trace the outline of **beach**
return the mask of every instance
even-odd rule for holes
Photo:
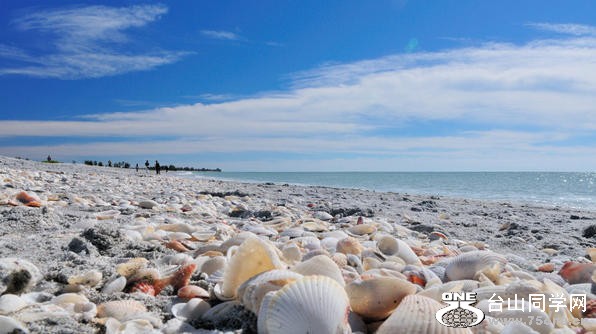
[[[250,255],[241,269],[259,274],[269,270],[288,271],[299,264],[322,256],[334,262],[350,298],[350,284],[385,277],[407,282],[406,292],[414,285],[415,295],[441,287],[449,281],[470,280],[478,282],[470,291],[491,286],[512,286],[515,282],[551,293],[549,282],[553,282],[564,291],[585,291],[590,300],[590,279],[573,279],[557,272],[569,261],[588,266],[592,265],[586,250],[594,246],[596,212],[565,207],[553,207],[502,201],[490,201],[337,188],[266,183],[248,183],[179,177],[172,173],[156,175],[151,171],[57,163],[51,164],[0,156],[0,265],[1,293],[20,296],[16,306],[0,299],[0,329],[11,327],[34,333],[58,333],[133,332],[182,333],[253,332],[272,315],[251,311],[239,294],[238,287],[253,275],[235,283],[224,283],[232,271],[229,267],[253,239],[272,258],[272,266],[260,271],[250,267]],[[408,305],[393,305],[385,315],[371,315],[359,310],[350,300],[351,323],[346,328],[353,332],[373,332],[383,324],[395,308]],[[451,260],[464,253],[477,254],[474,261],[489,253],[495,256],[478,265],[470,277],[448,277]],[[135,277],[136,272],[152,268],[150,283],[190,271],[185,282],[169,281],[161,291],[148,292],[141,288],[144,278]],[[131,300],[140,302],[146,309],[121,319],[107,311],[110,301]],[[541,333],[578,329],[570,317],[567,323],[545,310],[552,326],[523,325]],[[208,295],[197,294],[192,314],[183,316],[176,304],[190,304],[180,293],[186,285],[201,287]],[[26,261],[35,266],[22,286],[11,281],[16,267],[14,258]],[[409,250],[392,251],[381,246],[381,239],[409,245]],[[144,259],[134,273],[126,272],[121,265],[139,258]],[[511,324],[502,321],[481,333],[498,332]],[[207,311],[226,303],[236,303],[215,313]],[[349,239],[351,251],[342,251],[345,239]],[[67,301],[55,301],[63,293],[69,293]],[[452,333],[479,332],[477,327]],[[303,278],[295,278],[283,284],[287,287]],[[115,282],[122,276],[126,284],[120,287]],[[216,269],[206,268],[212,261]]]

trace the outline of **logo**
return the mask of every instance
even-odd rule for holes
[[[435,316],[438,322],[447,327],[464,328],[476,326],[484,320],[485,316],[482,310],[470,305],[476,303],[476,293],[464,292],[458,293],[452,292],[442,293],[442,300],[449,305],[437,311]]]

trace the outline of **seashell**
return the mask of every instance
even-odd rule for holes
[[[10,313],[15,312],[27,306],[27,302],[20,297],[16,295],[12,294],[5,294],[0,297],[0,315],[5,315]]]
[[[284,264],[280,260],[275,249],[268,243],[255,237],[249,237],[240,245],[235,254],[231,257],[229,262],[225,269],[224,278],[220,290],[215,289],[216,295],[222,298],[233,298],[236,294],[236,290],[241,284],[254,275],[270,270],[284,268]]]
[[[32,287],[38,283],[42,277],[42,276],[38,268],[30,262],[26,260],[14,258],[2,258],[0,261],[0,294],[8,293],[19,294]]]
[[[398,305],[405,296],[415,293],[417,289],[413,284],[401,279],[389,277],[375,277],[375,278],[364,280],[357,280],[353,281],[349,284],[345,288],[349,298],[352,310],[361,316],[366,320],[381,320],[387,318],[389,315]]]
[[[96,316],[97,312],[97,305],[91,302],[86,302],[88,303],[82,303],[74,304],[74,308],[73,310],[77,318],[81,319],[81,318],[86,321],[91,321]]]
[[[333,219],[333,216],[328,213],[324,211],[317,211],[313,213],[313,217],[317,219],[325,221]]]
[[[139,333],[156,334],[160,332],[154,330],[155,324],[156,323],[152,323],[151,319],[139,319],[129,320],[122,323],[114,318],[110,318],[106,323],[106,331],[105,329],[106,334],[134,334]]]
[[[136,274],[140,270],[146,268],[149,261],[144,258],[133,258],[127,262],[120,264],[116,266],[116,272],[124,277],[128,278]]]
[[[189,249],[185,246],[178,240],[171,240],[164,244],[164,246],[167,248],[174,250],[178,252],[187,252],[191,250]]]
[[[447,280],[454,280],[473,279],[476,274],[486,268],[498,263],[504,264],[507,260],[499,254],[489,251],[474,251],[461,254],[451,259],[445,269],[445,276]]]
[[[541,272],[553,272],[555,269],[555,265],[552,263],[546,263],[537,267],[537,270]]]
[[[192,238],[193,237],[189,234],[184,232],[171,232],[167,234],[166,237],[169,240],[187,240]]]
[[[591,261],[594,263],[596,262],[596,248],[587,248],[586,253]]]
[[[227,261],[226,257],[222,256],[216,256],[208,259],[204,262],[202,264],[198,270],[200,272],[207,273],[205,274],[210,275],[219,270],[223,270],[225,268]]]
[[[157,207],[158,203],[152,200],[143,200],[138,203],[138,205],[140,208],[149,209],[153,209],[156,205]]]
[[[125,287],[127,282],[125,277],[121,276],[114,276],[114,277],[108,280],[104,285],[101,291],[102,293],[106,294],[110,294],[119,292],[123,291]]]
[[[198,286],[194,285],[186,285],[178,290],[177,295],[179,298],[188,299],[196,298],[209,299],[210,295],[209,292],[202,288]]]
[[[84,295],[73,293],[67,293],[57,296],[51,300],[51,303],[60,306],[64,308],[69,304],[81,304],[88,303],[89,301]]]
[[[363,257],[362,263],[364,271],[369,271],[367,270],[379,268],[382,264],[383,263],[379,260],[375,258],[371,257],[365,257],[364,259]]]
[[[338,241],[336,248],[338,253],[339,252],[345,254],[351,254],[360,255],[363,249],[363,247],[360,242],[356,239],[352,237],[348,237]]]
[[[508,323],[506,326],[505,325],[500,333],[503,334],[540,334],[531,328],[520,322],[516,321]]]
[[[216,232],[214,231],[198,231],[191,233],[192,238],[193,238],[198,241],[205,242],[212,240],[215,236]]]
[[[19,321],[13,318],[5,316],[0,315],[0,333],[30,333],[27,329],[24,324],[23,324]]]
[[[122,213],[118,210],[109,210],[107,211],[99,212],[95,214],[95,218],[98,220],[109,220],[117,218]]]
[[[180,303],[173,305],[171,311],[174,317],[183,321],[190,321],[201,318],[211,307],[209,303],[199,298],[191,298],[188,302],[184,303]]]
[[[332,255],[331,254],[331,259],[336,263],[338,267],[342,268],[346,266],[347,266],[347,257],[345,254],[341,253],[336,253]]]
[[[399,239],[396,239],[396,240],[398,244],[398,252],[394,254],[396,256],[404,260],[406,264],[417,265],[415,266],[420,266],[422,265],[420,260],[418,257],[409,245],[403,241]]]
[[[34,304],[22,309],[18,313],[14,314],[14,318],[22,322],[27,323],[34,322],[46,319],[52,319],[56,320],[62,318],[67,318],[72,316],[68,311],[57,305],[51,304]]]
[[[324,237],[320,242],[321,247],[329,252],[335,253],[337,248],[337,244],[339,240],[339,239],[332,237]]]
[[[276,334],[281,333],[287,334],[300,333],[343,333],[349,331],[348,317],[349,301],[345,291],[337,282],[327,277],[319,276],[308,276],[288,284],[278,291],[270,292],[265,296],[258,314],[258,333]]]
[[[311,232],[323,232],[328,230],[328,225],[329,224],[324,221],[318,220],[314,221],[308,221],[301,224],[301,227],[305,230]]]
[[[377,240],[377,246],[380,252],[386,255],[393,255],[397,253],[399,249],[399,246],[397,240],[393,237],[389,235],[384,235],[378,239]]]
[[[21,297],[26,303],[31,304],[42,303],[51,300],[55,296],[47,292],[32,292],[30,293],[20,295],[20,299]]]
[[[39,207],[41,206],[41,202],[39,198],[35,195],[31,195],[23,191],[20,191],[16,196],[16,200],[23,204],[27,206],[34,207]]]
[[[92,270],[80,275],[76,276],[72,276],[68,279],[68,283],[72,285],[83,285],[93,287],[100,283],[103,277],[101,272],[96,270]]]
[[[133,293],[137,292],[145,294],[152,296],[156,296],[159,292],[157,292],[153,284],[146,282],[137,282],[131,287],[130,292]]]
[[[363,235],[375,233],[377,229],[375,228],[377,227],[372,224],[361,224],[357,225],[354,225],[347,229],[348,232],[355,235],[361,236]]]
[[[571,262],[566,262],[560,270],[558,274],[571,284],[587,283],[591,283],[591,277],[596,269],[596,264],[588,263],[583,263],[573,262],[569,261]]]
[[[268,292],[277,291],[287,284],[295,281],[303,277],[301,274],[287,270],[271,270],[254,276],[242,284],[238,289],[238,300],[240,300],[245,308],[252,311],[257,315],[263,299]]]
[[[302,253],[299,247],[294,243],[290,243],[292,244],[287,245],[282,248],[282,255],[285,261],[289,263],[294,263],[299,262],[302,258]]]
[[[292,270],[305,276],[314,275],[326,276],[333,279],[337,282],[342,286],[345,286],[345,282],[342,275],[341,271],[334,261],[327,256],[323,255],[318,255],[296,265]]]
[[[181,333],[192,334],[196,334],[197,330],[191,325],[176,318],[172,318],[165,323],[162,329],[163,334],[176,334]]]
[[[103,303],[97,306],[97,318],[112,318],[116,319],[120,321],[125,321],[130,319],[134,319],[134,317],[146,313],[147,311],[146,307],[140,302],[135,300],[117,300]]]
[[[409,295],[404,298],[388,319],[384,321],[375,334],[471,334],[470,330],[466,328],[458,328],[446,327],[439,323],[435,318],[435,313],[446,306],[432,299],[418,295]]]
[[[559,251],[555,249],[551,248],[543,248],[545,249],[541,249],[541,251],[550,256],[556,255]]]

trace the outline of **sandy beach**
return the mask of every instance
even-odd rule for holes
[[[553,281],[563,292],[584,291],[590,300],[592,262],[586,252],[594,243],[596,212],[568,208],[346,189],[273,184],[259,184],[183,178],[172,173],[158,175],[142,170],[87,166],[80,164],[51,164],[0,157],[0,294],[0,333],[16,330],[33,333],[157,333],[278,332],[272,329],[265,330],[268,319],[278,315],[265,313],[262,306],[248,306],[237,288],[256,274],[273,270],[301,272],[295,266],[322,257],[337,265],[333,270],[341,275],[332,283],[346,289],[350,307],[349,325],[340,324],[345,332],[386,332],[394,309],[406,304],[388,306],[385,314],[370,314],[354,303],[352,290],[360,283],[386,277],[406,284],[399,299],[407,295],[431,295],[431,289],[441,289],[450,281],[475,281],[471,288],[460,286],[460,290],[521,285],[550,293]],[[546,310],[551,325],[524,324],[539,333],[572,333],[579,329],[572,320],[587,316],[568,311],[566,322]],[[471,263],[477,269],[469,276],[453,277],[453,259],[466,253],[475,255]],[[120,318],[109,301],[138,300],[140,311]],[[567,261],[587,266],[587,279],[557,274]],[[453,333],[498,333],[514,325],[503,322],[490,328],[453,329]],[[271,256],[271,266],[254,269],[250,263],[260,256]],[[305,279],[284,277],[284,289]],[[267,252],[250,251],[248,239]],[[399,240],[400,250],[391,250],[393,240]],[[239,269],[229,269],[236,262],[244,263]],[[299,275],[310,276],[317,270],[311,269]],[[323,321],[332,324],[336,320],[330,316]],[[251,255],[240,261],[244,251]],[[189,285],[202,289],[182,289]],[[237,282],[228,282],[233,274]]]

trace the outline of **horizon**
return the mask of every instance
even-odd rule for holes
[[[76,6],[67,1],[8,3],[0,14],[0,155],[42,160],[48,155],[63,162],[91,160],[144,162],[157,160],[178,166],[217,168],[233,172],[596,172],[596,16],[596,3],[587,0],[564,4],[550,1],[429,3],[423,1],[391,0],[371,3],[263,1],[257,6],[237,1],[188,1],[155,3],[84,1]]]

